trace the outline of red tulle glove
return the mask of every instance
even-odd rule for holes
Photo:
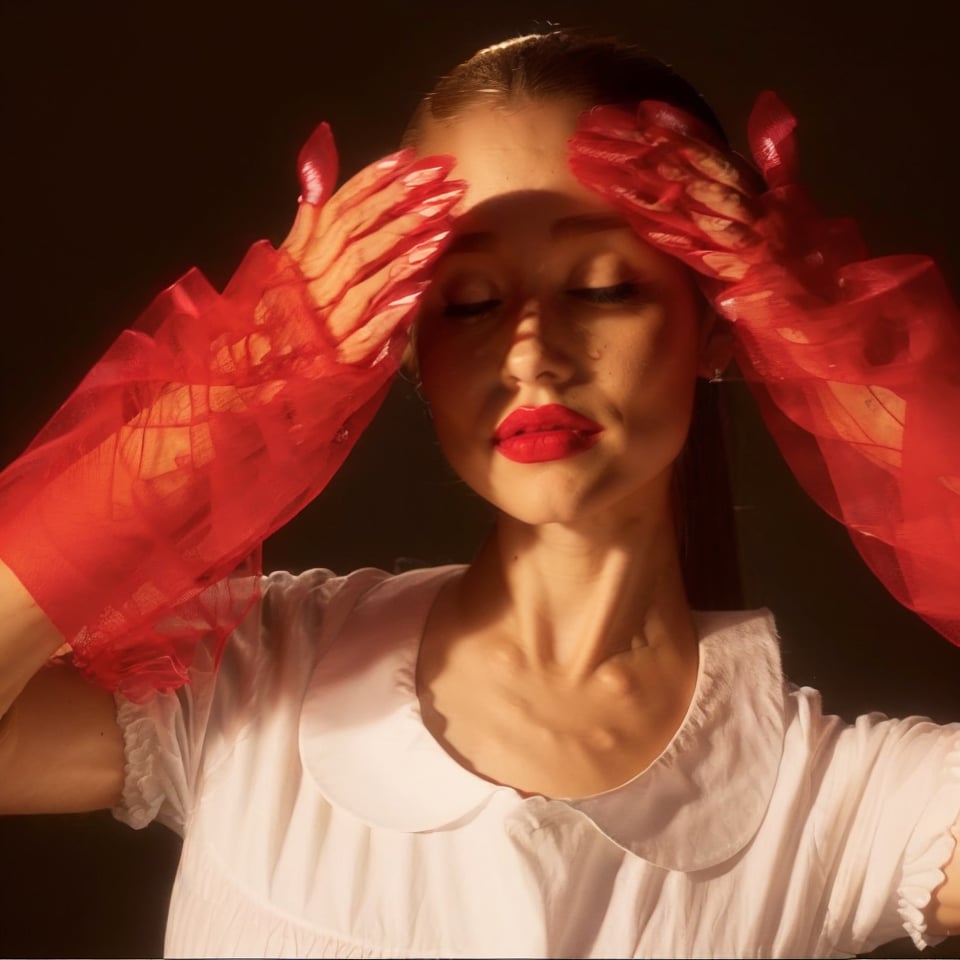
[[[222,295],[194,270],[159,296],[133,329],[122,334],[22,456],[0,475],[0,555],[67,639],[77,664],[94,682],[136,698],[183,684],[199,641],[212,633],[220,644],[257,596],[260,542],[311,501],[333,475],[375,413],[397,368],[428,268],[449,234],[449,213],[463,193],[463,184],[447,180],[451,158],[415,160],[408,150],[369,166],[330,198],[338,161],[329,129],[323,124],[306,144],[299,160],[303,195],[293,231],[279,251],[262,242],[252,248]]]
[[[960,444],[955,420],[960,412],[960,315],[939,271],[929,257],[899,256],[870,260],[854,223],[822,218],[797,180],[794,119],[773,93],[759,97],[749,122],[749,142],[762,177],[698,120],[667,104],[646,101],[633,113],[607,106],[587,112],[571,142],[571,165],[580,180],[621,207],[641,237],[693,267],[718,314],[732,322],[738,362],[753,387],[767,423],[793,471],[808,493],[847,527],[860,552],[891,593],[960,645]]]

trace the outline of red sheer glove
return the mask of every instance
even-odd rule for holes
[[[960,447],[955,420],[960,408],[960,316],[939,272],[928,257],[900,256],[870,260],[852,221],[823,219],[797,181],[793,118],[773,93],[759,97],[748,126],[751,149],[766,182],[699,121],[664,103],[645,102],[633,114],[607,106],[588,112],[571,142],[571,164],[578,178],[622,208],[641,237],[695,269],[718,314],[732,322],[738,360],[759,401],[767,423],[798,480],[815,500],[847,527],[861,554],[892,594],[960,645]]]
[[[281,251],[261,242],[252,248],[222,295],[194,270],[159,296],[133,329],[122,334],[21,457],[0,476],[0,555],[72,646],[76,663],[94,682],[136,698],[183,684],[199,641],[212,633],[220,645],[257,596],[260,542],[310,502],[336,471],[382,401],[406,343],[408,327],[425,282],[422,276],[448,236],[448,215],[464,188],[446,179],[453,161],[446,157],[415,161],[409,150],[368,167],[328,200],[338,167],[332,138],[325,124],[316,131],[299,156],[303,196],[294,229]]]

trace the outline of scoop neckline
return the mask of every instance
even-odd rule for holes
[[[422,833],[454,829],[487,816],[498,822],[527,810],[534,818],[554,804],[586,817],[597,830],[622,849],[662,868],[689,871],[716,865],[742,848],[757,831],[770,801],[779,768],[785,723],[784,690],[774,623],[767,611],[695,612],[699,644],[698,676],[688,709],[676,732],[657,758],[624,783],[603,792],[579,797],[524,796],[512,786],[492,782],[465,768],[448,754],[425,726],[415,687],[415,672],[426,615],[443,582],[462,565],[391,575],[381,571],[365,571],[363,588],[324,627],[332,633],[307,682],[300,713],[299,746],[304,772],[330,805],[372,828],[404,833]]]
[[[467,564],[449,567],[449,575],[438,578],[439,582],[427,604],[417,632],[411,640],[410,660],[400,665],[398,682],[409,688],[412,696],[412,712],[423,734],[446,761],[455,766],[459,772],[495,790],[507,791],[523,802],[531,801],[556,802],[571,806],[605,799],[635,785],[649,771],[674,752],[680,740],[685,738],[686,729],[691,722],[701,696],[704,673],[704,661],[708,654],[703,643],[702,614],[691,610],[697,641],[697,666],[695,683],[680,722],[661,751],[645,766],[626,780],[612,787],[594,793],[572,796],[551,796],[540,793],[527,793],[512,785],[488,778],[466,767],[448,752],[428,727],[423,718],[423,708],[418,688],[417,677],[427,624],[442,591],[458,574],[462,576],[468,568]]]

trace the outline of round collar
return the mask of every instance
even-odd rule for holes
[[[460,766],[431,735],[422,722],[415,684],[416,662],[426,617],[441,585],[464,568],[449,565],[383,578],[360,598],[328,652],[317,663],[305,694],[300,731],[300,752],[305,769],[328,801],[372,826],[403,832],[422,832],[444,828],[478,813],[495,794],[507,794],[520,806],[528,802],[512,788],[491,783]],[[690,872],[719,864],[743,849],[759,828],[775,785],[784,734],[784,699],[778,647],[772,619],[767,611],[695,614],[701,649],[696,687],[685,718],[660,757],[627,783],[597,796],[557,800],[578,811],[615,844],[657,866]]]

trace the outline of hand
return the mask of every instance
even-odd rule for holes
[[[123,468],[111,471],[113,512],[127,510],[138,490],[131,477],[151,483],[151,501],[163,501],[166,513],[177,516],[190,506],[199,473],[211,466],[214,457],[233,459],[234,479],[249,483],[264,461],[263,421],[250,413],[282,408],[294,435],[329,440],[323,418],[347,415],[342,401],[368,396],[370,383],[381,384],[397,368],[428,269],[449,235],[450,212],[464,194],[465,184],[446,179],[454,161],[447,156],[417,159],[413,150],[404,150],[369,165],[333,194],[338,159],[329,126],[322,123],[302,148],[298,160],[302,194],[294,227],[280,248],[303,278],[298,291],[312,308],[304,311],[289,282],[255,284],[246,294],[258,297],[251,323],[243,320],[245,309],[231,311],[242,319],[205,344],[176,339],[171,348],[198,365],[175,379],[152,378],[163,385],[96,455]],[[213,439],[209,414],[234,424],[229,447]],[[309,470],[311,451],[300,446],[299,455]],[[373,381],[362,370],[380,366]],[[209,380],[198,405],[197,386]]]
[[[375,358],[386,343],[394,341],[393,355],[401,355],[415,302],[424,287],[427,270],[448,237],[450,212],[463,196],[465,184],[447,179],[454,162],[451,157],[437,156],[417,160],[413,150],[403,150],[365,168],[331,196],[331,189],[336,173],[336,156],[328,127],[322,124],[300,152],[299,163],[302,190],[301,203],[295,223],[281,249],[292,257],[308,281],[307,290],[343,363],[358,363]]]
[[[292,233],[279,252],[264,243],[255,245],[221,295],[195,270],[155,299],[133,330],[124,332],[24,454],[0,476],[0,555],[69,642],[79,666],[96,682],[140,696],[147,687],[170,688],[183,682],[195,648],[207,634],[222,643],[256,596],[256,570],[245,563],[262,541],[315,497],[344,460],[382,402],[399,362],[427,271],[449,234],[449,213],[463,193],[463,185],[446,180],[452,163],[447,157],[416,160],[409,150],[372,165],[332,195],[337,159],[328,128],[320,127],[300,154],[302,202]],[[234,590],[232,572],[245,574]]]
[[[822,218],[797,180],[793,117],[773,94],[760,95],[750,119],[748,140],[762,178],[700,122],[666,103],[641,103],[635,113],[604,106],[587,112],[571,142],[571,166],[581,181],[621,208],[641,238],[686,263],[700,275],[700,284],[717,313],[731,321],[738,364],[752,387],[768,426],[800,484],[828,512],[846,525],[858,549],[892,594],[960,645],[960,525],[960,460],[951,413],[960,407],[960,316],[934,263],[928,258],[907,255],[870,260],[852,221]]]
[[[745,279],[756,268],[775,266],[783,271],[778,278],[784,293],[810,292],[827,297],[834,295],[833,274],[838,267],[866,255],[851,222],[821,218],[796,180],[795,120],[773,93],[761,94],[751,116],[749,138],[759,172],[721,142],[708,126],[671,105],[654,101],[642,102],[633,114],[615,107],[597,107],[585,114],[571,142],[571,166],[580,180],[622,208],[641,237],[681,260],[703,276],[727,284]]]

